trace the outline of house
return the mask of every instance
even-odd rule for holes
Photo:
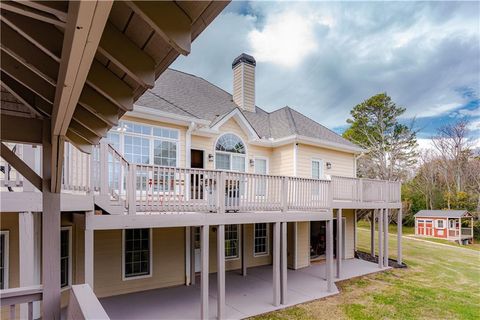
[[[174,31],[168,43],[157,39],[169,34],[153,21],[146,3],[114,3],[109,20],[112,24],[125,23],[124,36],[135,42],[159,40],[144,47],[142,52],[154,56],[158,66],[146,79],[144,73],[124,72],[129,57],[109,55],[101,41],[94,61],[103,76],[86,78],[79,89],[83,93],[65,123],[59,120],[62,134],[51,136],[50,125],[55,125],[53,113],[40,122],[29,113],[42,106],[45,85],[37,88],[14,69],[7,69],[13,80],[2,82],[2,116],[2,139],[1,240],[0,244],[2,291],[2,312],[38,317],[40,299],[44,318],[58,319],[61,305],[68,314],[79,312],[94,318],[240,318],[339,293],[334,282],[388,268],[388,213],[393,210],[401,217],[400,182],[356,178],[356,159],[364,150],[288,106],[269,113],[255,104],[255,59],[243,53],[232,62],[233,93],[228,93],[201,78],[166,68],[163,61],[172,61],[185,46],[183,40],[196,36],[206,25],[221,11],[225,3],[207,2],[177,11],[175,2],[167,6],[176,14],[189,13],[194,16],[188,37],[178,38]],[[378,223],[378,234],[373,223],[371,230],[372,251],[375,255],[375,236],[378,244],[378,264],[354,259],[356,236],[356,212],[359,208],[371,210]],[[397,260],[401,262],[401,224],[398,230]],[[158,76],[155,86],[140,84]],[[23,96],[26,84],[33,88]],[[22,59],[15,63],[22,70]],[[97,64],[106,59],[103,69]],[[110,89],[110,80],[118,86]]]
[[[473,243],[473,217],[467,210],[421,210],[415,214],[415,235],[418,236],[438,238],[457,242],[461,244]]]

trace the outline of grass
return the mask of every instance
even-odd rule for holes
[[[409,267],[405,269],[397,269],[353,279],[338,283],[341,294],[275,312],[258,316],[254,318],[260,320],[279,319],[398,319],[480,319],[480,252],[472,250],[460,250],[454,246],[440,246],[434,243],[403,238],[403,249],[404,260]],[[358,228],[358,249],[368,251],[370,247],[369,238],[369,230],[362,228]],[[390,258],[396,258],[396,235],[391,234],[389,240]]]

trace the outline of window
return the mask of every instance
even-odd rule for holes
[[[154,139],[154,164],[164,166],[176,166],[177,145],[176,142],[158,140]]]
[[[323,160],[312,160],[312,178],[315,179],[319,179],[323,178]]]
[[[225,225],[225,258],[228,259],[238,258],[239,256],[239,238],[238,225]]]
[[[124,278],[132,278],[144,276],[149,276],[151,273],[151,230],[146,228],[142,229],[130,229],[124,230]]]
[[[456,229],[456,220],[454,219],[450,219],[449,222],[449,228],[452,229]]]
[[[225,170],[230,170],[234,171],[245,172],[245,146],[241,139],[237,136],[233,134],[228,133],[223,135],[219,138],[215,147],[216,153],[216,169]]]
[[[444,220],[436,220],[437,226],[435,227],[441,229],[445,228],[444,225]]]
[[[256,223],[254,226],[254,255],[257,256],[268,254],[268,224],[266,223]]]
[[[0,234],[0,289],[7,289],[8,287],[9,274],[8,270],[9,264],[9,231],[1,231]]]
[[[61,274],[61,287],[63,288],[71,285],[71,231],[70,227],[63,227],[61,230],[61,244],[60,242],[61,250],[61,255],[60,259],[61,269],[60,268]]]
[[[124,154],[126,159],[130,162],[142,164],[150,164],[150,143],[149,139],[145,138],[137,137],[133,136],[125,135],[124,140]]]
[[[267,174],[267,161],[266,159],[262,159],[256,158],[254,162],[255,168],[255,173],[258,174]],[[266,180],[262,180],[258,179],[256,181],[256,190],[255,192],[257,196],[265,196],[266,194]]]

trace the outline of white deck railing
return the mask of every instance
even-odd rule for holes
[[[334,176],[329,180],[322,180],[291,177],[211,170],[168,167],[146,164],[137,164],[129,163],[120,152],[106,142],[102,142],[99,146],[94,147],[91,155],[84,154],[66,142],[62,186],[62,191],[87,194],[102,195],[112,204],[120,207],[123,212],[131,214],[138,212],[187,212],[274,211],[303,210],[308,211],[331,208],[332,202],[348,202],[356,204],[363,204],[400,203],[400,182]],[[23,177],[3,161],[3,171],[0,177],[4,191],[23,191]],[[18,147],[17,153],[22,154],[22,147]]]
[[[81,284],[79,285],[72,285],[70,292],[68,305],[67,310],[67,319],[82,320],[86,320],[90,319],[101,320],[110,319],[91,288],[88,284]]]
[[[27,304],[27,312],[26,319],[31,320],[33,319],[33,302],[42,300],[42,291],[43,289],[41,285],[35,286],[23,287],[0,290],[0,307],[9,306],[9,319],[16,319],[21,317],[17,317],[17,305]],[[24,317],[26,315],[21,315]]]

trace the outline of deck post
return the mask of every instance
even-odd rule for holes
[[[371,246],[371,253],[372,257],[375,257],[375,226],[376,210],[378,209],[373,209],[371,215],[371,224],[370,234]]]
[[[332,293],[333,289],[333,220],[331,219],[326,221],[326,269],[327,291]]]
[[[85,283],[89,285],[93,291],[94,289],[94,230],[85,228],[84,233],[85,240],[84,253],[85,254],[84,259],[84,279]],[[84,219],[88,219],[91,216],[93,216],[93,212],[87,212]]]
[[[217,316],[219,320],[225,318],[225,225],[218,225],[217,234]]]
[[[209,309],[208,311],[209,303],[209,226],[204,224],[201,228],[201,285],[200,289],[201,293],[201,319],[209,319]]]
[[[241,272],[242,276],[246,277],[247,275],[247,256],[246,243],[246,239],[245,224],[242,224],[241,227]]]
[[[100,142],[99,160],[101,161],[99,163],[100,167],[99,171],[100,177],[100,194],[103,195],[107,195],[109,191],[108,180],[108,175],[109,171],[108,165],[109,167],[108,160],[108,142],[104,139],[103,138]]]
[[[190,266],[190,283],[191,285],[195,285],[196,279],[195,264],[196,266],[195,253],[195,228],[198,228],[196,227],[191,227],[190,230],[190,261],[191,259]]]
[[[43,128],[42,151],[42,205],[43,209],[42,218],[42,278],[43,288],[42,311],[42,318],[55,320],[60,319],[61,309],[60,260],[60,242],[61,218],[60,193],[56,193],[52,189],[52,170],[57,170],[56,165],[58,161],[52,157],[52,144],[50,123],[46,121]]]
[[[191,227],[186,227],[184,228],[185,232],[185,286],[189,286],[191,282],[191,269],[190,265],[191,261],[191,247],[190,249],[191,243],[191,239],[190,241],[191,233]]]
[[[19,232],[19,283],[20,287],[30,286],[34,285],[35,269],[34,270],[35,264],[35,246],[34,242],[36,238],[34,227],[34,214],[31,212],[19,212],[18,216]],[[20,304],[20,319],[24,319],[28,318],[28,309],[26,304]]]
[[[400,208],[399,210],[398,208],[397,227],[397,263],[401,265],[402,263],[402,227],[403,219],[402,212],[402,208]],[[448,227],[448,222],[447,224],[447,229]],[[447,231],[448,233],[448,228]]]
[[[273,302],[274,306],[280,306],[280,290],[281,292],[280,285],[280,246],[280,222],[274,222],[273,239],[273,295]]]
[[[381,268],[383,267],[383,209],[379,209],[378,214],[378,267]]]
[[[357,209],[354,209],[354,219],[353,223],[354,225],[354,254],[357,250],[357,236],[358,238],[357,231]]]
[[[389,263],[389,217],[389,213],[390,209],[385,208],[384,211],[384,231],[384,267],[387,268]]]
[[[287,222],[282,222],[281,225],[281,304],[286,304],[287,302]]]
[[[336,249],[336,253],[337,273],[335,277],[340,278],[342,274],[342,270],[343,240],[343,230],[342,209],[337,209],[337,234]]]

